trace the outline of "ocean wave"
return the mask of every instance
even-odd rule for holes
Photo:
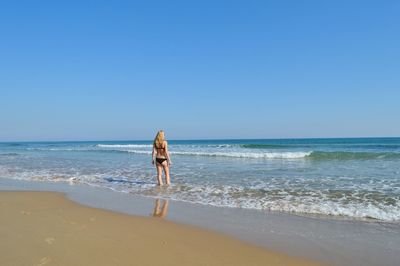
[[[243,158],[266,159],[299,159],[332,160],[366,159],[377,159],[396,158],[400,158],[400,153],[394,152],[355,152],[339,151],[335,152],[319,151],[293,151],[271,152],[243,152],[239,150],[212,151],[203,151],[182,150],[178,151],[170,151],[170,154],[180,155],[197,156],[220,157]],[[107,151],[114,151],[141,154],[151,154],[152,150],[138,149],[135,148],[151,148],[153,145],[134,145],[130,144],[124,145],[103,145],[99,144],[98,147],[107,148]],[[267,146],[261,145],[265,148]]]
[[[16,153],[0,153],[0,156],[17,156],[20,154]]]
[[[264,210],[283,212],[304,215],[320,215],[346,218],[373,219],[390,222],[395,222],[400,220],[400,210],[397,206],[396,208],[380,205],[349,204],[345,205],[340,203],[332,202],[318,202],[311,204],[312,203],[292,202],[275,202],[265,204]]]
[[[96,147],[107,148],[121,148],[125,149],[136,148],[152,148],[153,145],[151,144],[97,144]]]
[[[308,157],[312,159],[328,160],[329,159],[345,160],[354,159],[377,159],[396,158],[400,158],[400,153],[392,152],[347,152],[343,151],[333,152],[313,151]]]
[[[244,144],[240,145],[240,147],[248,149],[279,149],[283,148],[292,147],[288,145],[270,144]]]
[[[362,159],[377,159],[400,158],[400,153],[394,152],[352,152],[340,151],[336,152],[314,151],[293,151],[271,152],[243,152],[235,150],[217,151],[188,151],[183,150],[179,151],[170,151],[170,154],[180,155],[195,156],[220,157],[243,158],[266,159],[302,159],[325,160],[339,160]],[[151,154],[152,150],[143,150],[131,149],[136,147],[132,145],[129,150],[124,144],[122,149],[110,149],[113,148],[121,148],[116,146],[114,147],[107,146],[107,151],[114,151],[141,154]]]
[[[180,193],[175,193],[167,196],[177,200],[216,206],[273,211],[297,214],[298,215],[317,215],[353,219],[372,219],[390,222],[396,222],[400,221],[400,209],[399,205],[400,201],[399,195],[387,195],[383,192],[357,191],[342,191],[341,196],[337,198],[337,191],[330,192],[318,190],[306,190],[306,191],[287,189],[272,190],[266,189],[251,189],[235,186],[218,186],[186,185],[175,189]]]
[[[95,147],[111,149],[114,148],[126,149],[139,148],[152,148],[154,144],[96,144]],[[222,144],[200,144],[202,145],[194,144],[173,144],[174,147],[198,148],[228,148],[238,146],[240,145]]]
[[[268,153],[253,153],[231,152],[203,152],[181,151],[171,151],[170,154],[175,155],[201,156],[212,157],[219,157],[242,158],[266,159],[294,159],[305,158],[313,152],[286,152],[276,153],[272,152]],[[127,150],[122,152],[134,153],[141,154],[151,154],[151,151],[139,150]]]
[[[222,157],[244,158],[277,159],[295,159],[304,158],[310,155],[312,153],[310,152],[277,152],[255,153],[232,152],[231,152],[172,152],[172,154],[185,155],[203,156]]]
[[[4,145],[11,147],[15,147],[22,146],[25,144],[19,143],[4,143]]]
[[[395,150],[400,150],[400,144],[383,144],[367,143],[363,144],[357,143],[327,143],[293,143],[289,144],[242,144],[238,146],[248,149],[271,149],[294,148],[308,148],[327,147],[331,147],[347,149],[355,149],[359,150],[359,149],[382,150],[388,150],[386,149]]]
[[[65,147],[61,147],[59,148],[26,148],[26,150],[31,151],[97,151],[94,149],[83,147],[73,147],[69,148]]]
[[[310,152],[266,152],[262,153],[250,152],[242,152],[237,150],[231,149],[235,145],[225,144],[220,144],[216,145],[215,144],[211,145],[175,145],[174,147],[179,150],[171,151],[170,150],[170,154],[175,155],[199,156],[214,157],[248,158],[280,159],[293,159],[304,158],[312,153]],[[107,151],[123,152],[141,154],[152,154],[152,145],[148,144],[97,144],[96,147],[103,148]],[[220,149],[216,150],[215,148],[223,148],[221,152]],[[204,151],[205,148],[211,148],[211,149]],[[236,147],[240,147],[237,144]],[[148,149],[141,149],[146,148]]]
[[[243,148],[245,145],[176,145],[171,147],[170,154],[178,155],[216,157],[241,158],[266,159],[297,159],[320,160],[358,160],[381,159],[393,159],[400,158],[400,152],[381,152],[359,151],[319,151],[315,150],[305,151],[264,151],[261,149],[266,149],[270,145],[259,144],[245,144],[253,148]],[[123,153],[152,154],[152,144],[97,144],[94,146],[60,147],[30,147],[25,149],[36,151],[61,151],[116,152]]]

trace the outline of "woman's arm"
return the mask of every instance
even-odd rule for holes
[[[154,166],[155,162],[156,152],[154,144],[153,143],[152,157],[152,163]]]
[[[165,143],[165,152],[168,164],[169,165],[171,165],[172,161],[171,163],[170,155],[168,149],[168,144],[166,140]]]

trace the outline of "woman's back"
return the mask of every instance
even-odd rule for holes
[[[157,153],[157,157],[166,157],[166,146],[167,144],[165,140],[161,143],[159,143],[155,142],[154,145],[155,150],[156,148]]]

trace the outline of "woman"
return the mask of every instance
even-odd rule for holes
[[[157,176],[158,184],[159,186],[163,185],[162,176],[162,170],[164,170],[165,177],[167,186],[168,185],[170,185],[169,167],[171,164],[171,162],[168,150],[168,144],[166,140],[165,139],[164,133],[161,129],[157,134],[153,144],[152,159],[152,165],[156,164],[157,172]]]

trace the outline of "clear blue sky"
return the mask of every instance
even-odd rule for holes
[[[94,1],[0,1],[0,140],[73,140],[152,139],[157,129],[164,129],[168,137],[174,139],[219,138],[349,137],[354,136],[400,136],[400,1],[297,1]]]

